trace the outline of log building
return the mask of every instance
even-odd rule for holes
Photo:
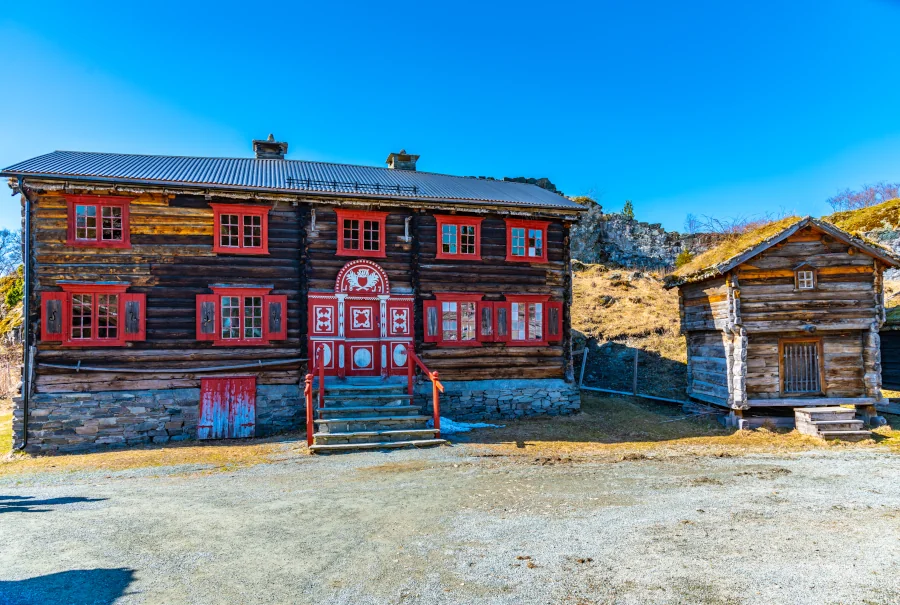
[[[868,415],[875,415],[874,404],[882,399],[879,331],[885,319],[882,272],[900,262],[889,250],[817,219],[791,217],[755,230],[698,256],[667,278],[667,287],[679,287],[682,331],[687,341],[688,394],[695,399],[732,409],[735,417],[752,408],[786,408],[854,404]]]
[[[26,358],[22,396],[15,401],[14,440],[28,451],[70,451],[100,446],[211,438],[260,436],[304,426],[303,379],[321,364],[328,381],[343,385],[406,381],[410,349],[444,382],[443,413],[457,419],[568,413],[579,408],[579,397],[572,376],[569,312],[571,287],[569,229],[584,208],[560,195],[530,184],[417,172],[417,155],[392,152],[385,168],[286,160],[287,144],[270,138],[253,142],[256,158],[197,158],[56,151],[12,166],[0,172],[21,195],[26,253]],[[398,429],[385,437],[401,443],[410,436]]]

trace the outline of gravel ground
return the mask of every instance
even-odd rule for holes
[[[870,450],[814,451],[787,456],[701,457],[632,460],[612,463],[478,456],[471,446],[322,457],[295,455],[284,460],[226,472],[209,472],[189,466],[113,472],[43,473],[0,479],[0,604],[306,603],[389,604],[802,603],[900,603],[900,456]]]

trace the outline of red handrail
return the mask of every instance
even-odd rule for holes
[[[318,395],[318,400],[320,409],[325,407],[324,402],[324,358],[323,349],[324,345],[322,345],[316,352],[315,358],[318,369],[319,386]],[[319,359],[321,355],[322,359]]]
[[[306,427],[307,445],[311,446],[313,443],[314,424],[313,419],[313,381],[314,377],[312,373],[308,373],[305,378],[305,382],[304,395],[306,403]]]
[[[407,345],[408,367],[408,393],[411,398],[414,394],[415,367],[418,366],[428,380],[432,382],[432,392],[433,420],[436,437],[440,438],[440,404],[439,393],[444,393],[444,388],[439,379],[439,375],[437,371],[430,371],[415,353],[411,345]]]

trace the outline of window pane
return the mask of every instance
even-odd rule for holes
[[[122,241],[123,237],[122,208],[117,206],[105,206],[101,208],[102,226],[101,239],[105,241]]]
[[[543,241],[542,243],[543,235],[542,230],[538,229],[529,229],[528,256],[533,257],[543,257]]]
[[[526,305],[522,303],[512,303],[511,306],[512,324],[511,331],[511,340],[526,340]]]
[[[262,217],[257,215],[245,215],[243,218],[243,247],[248,248],[258,248],[262,247]]]
[[[98,338],[103,339],[116,339],[118,335],[118,295],[97,295],[98,315],[98,322],[97,326]]]
[[[481,331],[484,336],[491,336],[493,332],[492,317],[492,310],[490,306],[484,306],[481,310]]]
[[[240,339],[240,298],[236,296],[223,296],[221,299],[222,323],[222,339]]]
[[[476,341],[476,302],[462,302],[460,306],[461,332],[461,341]]]
[[[442,252],[449,254],[457,254],[457,225],[446,225],[446,224],[442,226]]]
[[[71,323],[71,339],[92,339],[92,294],[74,294],[72,298]]]
[[[543,340],[543,307],[542,303],[533,303],[528,305],[528,340]]]
[[[442,340],[447,341],[457,341],[457,302],[442,302]]]
[[[76,239],[93,240],[97,240],[97,227],[96,206],[76,205],[76,223],[75,227],[76,233]]]
[[[463,254],[472,255],[476,254],[476,249],[475,226],[468,225],[460,226],[461,233],[460,242],[460,253]]]
[[[367,251],[380,251],[380,225],[379,221],[370,221],[363,221],[363,249]]]
[[[496,309],[497,317],[497,336],[503,338],[507,336],[509,332],[509,326],[508,311],[506,307],[500,306]]]
[[[345,249],[354,250],[359,250],[360,231],[359,220],[348,219],[344,221],[344,232],[343,236]]]
[[[512,256],[525,256],[525,228],[511,228],[512,244]]]
[[[262,297],[258,296],[249,296],[244,298],[244,319],[245,323],[244,330],[244,338],[251,339],[258,339],[262,338]]]
[[[797,275],[798,277],[798,285],[799,289],[814,289],[814,275],[812,271],[805,270],[803,271],[798,271]]]
[[[220,246],[227,247],[239,247],[239,215],[231,214],[222,214],[220,217]]]

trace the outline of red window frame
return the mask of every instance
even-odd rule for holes
[[[513,219],[506,219],[507,261],[514,262],[548,263],[548,242],[547,238],[550,221],[540,221]],[[541,255],[529,255],[529,230],[539,230],[541,234]],[[524,239],[522,246],[523,254],[514,254],[514,251],[520,246],[514,245],[513,229],[524,229]]]
[[[336,209],[337,221],[337,256],[349,256],[361,258],[387,258],[385,228],[388,212],[366,211]],[[379,240],[379,248],[375,250],[365,250],[365,221],[376,223]],[[347,245],[354,240],[345,240],[345,221],[358,221],[357,227],[358,231],[357,248]]]
[[[87,247],[121,249],[131,248],[130,235],[130,202],[133,198],[116,196],[84,195],[66,195],[67,209],[67,245],[78,247]],[[122,237],[118,239],[103,239],[103,212],[105,208],[117,208],[121,210],[121,225]],[[94,238],[78,238],[76,222],[77,218],[77,210],[79,206],[93,207],[95,215]]]
[[[425,302],[426,342],[435,342],[442,347],[479,347],[483,345],[480,340],[479,319],[479,305],[482,301],[483,294],[460,293],[437,293],[434,300]],[[461,314],[463,304],[474,304],[474,323],[472,327],[474,334],[474,339],[463,340],[463,324]],[[446,328],[444,317],[443,306],[456,304],[455,339],[445,339]],[[437,338],[428,335],[428,309],[431,305],[436,308],[438,326]]]
[[[437,240],[436,259],[443,259],[468,260],[481,260],[481,224],[484,219],[480,217],[464,217],[449,215],[436,215],[437,227]],[[466,254],[462,252],[461,232],[463,227],[474,227],[475,248],[474,252],[470,254]],[[457,226],[455,238],[456,253],[443,251],[444,241],[443,228],[445,226]]]
[[[287,340],[287,295],[270,295],[271,288],[255,287],[212,286],[213,294],[198,295],[196,302],[197,311],[196,320],[196,339],[203,341],[212,341],[214,346],[254,346],[267,345],[274,341]],[[224,314],[223,301],[224,297],[236,297],[240,299],[237,318],[238,322],[237,326],[238,336],[233,338],[224,338]],[[246,297],[260,297],[260,337],[248,337],[246,332],[247,326],[247,312]],[[204,303],[214,303],[214,314],[212,318],[214,329],[211,333],[205,333],[202,328]],[[279,313],[279,330],[273,330],[271,324],[271,315],[276,312],[270,305],[278,305]]]
[[[509,295],[505,297],[508,310],[508,341],[511,345],[520,346],[545,346],[549,343],[547,339],[548,325],[548,313],[549,295]],[[519,305],[525,305],[524,322],[525,339],[516,338],[516,317]],[[530,317],[532,309],[536,309],[536,305],[540,305],[541,326],[538,332],[534,332]]]
[[[246,205],[210,203],[214,213],[214,229],[213,252],[217,254],[228,254],[261,255],[268,254],[268,214],[271,207]],[[222,215],[237,216],[238,225],[237,246],[222,245]],[[261,231],[259,246],[246,245],[244,231],[246,227],[245,222],[248,219],[259,218]]]
[[[82,347],[121,347],[132,341],[142,341],[146,339],[146,294],[126,293],[128,285],[118,284],[86,284],[61,284],[62,292],[42,292],[41,341],[60,342],[63,346]],[[115,325],[116,337],[99,337],[101,315],[98,296],[116,296]],[[75,297],[90,296],[90,316],[84,315],[79,317],[87,317],[91,336],[87,338],[74,338],[73,313],[76,307]],[[61,314],[58,322],[59,330],[55,332],[49,324],[53,323],[48,315],[52,300],[56,301]],[[129,308],[137,310],[133,331],[128,331],[126,323],[126,313]]]

